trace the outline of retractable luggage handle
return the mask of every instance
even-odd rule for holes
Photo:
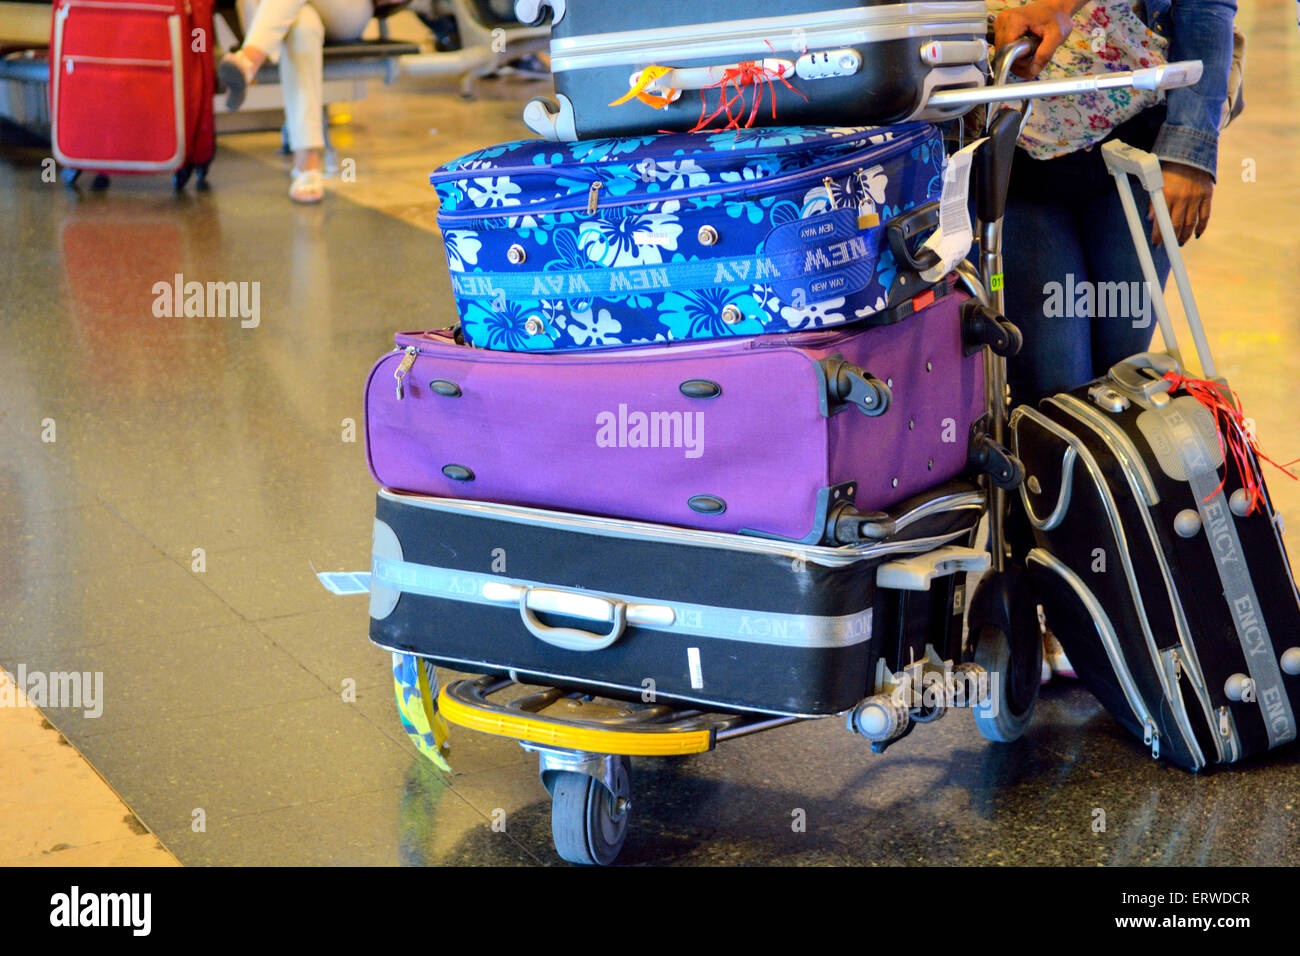
[[[1198,59],[1131,71],[1121,71],[1050,80],[1037,80],[1010,84],[1003,81],[986,86],[952,90],[940,90],[932,93],[927,102],[928,107],[945,109],[966,108],[989,103],[1070,95],[1118,88],[1160,91],[1195,85],[1201,79],[1203,64]]]
[[[1112,140],[1102,145],[1101,151],[1108,170],[1114,178],[1167,350],[1181,369],[1185,367],[1166,301],[1147,239],[1146,227],[1138,210],[1129,177],[1136,176],[1148,192],[1191,332],[1204,375],[1208,379],[1217,381],[1218,375],[1194,296],[1163,191],[1163,174],[1158,156]]]

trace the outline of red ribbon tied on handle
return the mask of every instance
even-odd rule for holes
[[[1180,389],[1188,393],[1210,412],[1214,418],[1225,463],[1231,457],[1236,463],[1249,503],[1246,514],[1252,514],[1264,501],[1264,481],[1254,464],[1254,459],[1266,461],[1293,480],[1300,480],[1290,469],[1300,463],[1300,458],[1281,465],[1260,450],[1252,422],[1242,413],[1237,395],[1225,386],[1208,380],[1190,378],[1175,372],[1168,372],[1163,377],[1171,382],[1175,391]],[[1226,476],[1210,497],[1219,494],[1226,482]]]

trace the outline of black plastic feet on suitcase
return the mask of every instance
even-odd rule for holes
[[[1018,489],[1024,476],[1024,468],[1019,459],[1004,447],[985,434],[978,434],[972,440],[969,458],[969,466],[972,472],[988,475],[996,487],[1008,491]]]
[[[196,189],[200,191],[208,190],[207,175],[210,163],[195,165],[186,165],[177,170],[173,177],[173,186],[176,191],[182,191],[190,179],[192,175],[196,175]]]
[[[995,355],[1006,358],[1019,354],[1023,344],[1023,337],[1019,329],[993,309],[973,299],[963,304],[961,314],[964,355],[969,356],[988,346]]]
[[[203,191],[208,190],[207,176],[210,162],[196,165],[184,165],[175,172],[172,179],[174,189],[178,192],[182,191],[188,183],[191,177],[196,175],[196,190]],[[82,170],[66,168],[62,172],[62,180],[69,189],[76,190]],[[108,175],[101,173],[96,173],[90,187],[94,191],[102,191],[108,188],[111,181]]]
[[[836,545],[855,545],[869,542],[886,540],[896,534],[897,526],[888,513],[880,512],[862,512],[850,503],[846,502],[832,509],[828,517],[828,531],[826,539]]]
[[[830,414],[853,405],[867,417],[877,417],[884,414],[890,407],[892,394],[887,384],[864,370],[839,358],[822,359],[822,367],[826,380]]]

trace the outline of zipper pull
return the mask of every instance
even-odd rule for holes
[[[1175,681],[1181,679],[1183,672],[1181,660],[1177,651],[1171,651],[1171,660],[1173,677]]]
[[[1157,731],[1153,720],[1147,720],[1144,726],[1144,734],[1143,743],[1151,748],[1153,758],[1159,758],[1159,735]]]
[[[71,57],[65,60],[66,68],[66,73],[70,75],[74,72],[74,61]]]
[[[1218,713],[1219,720],[1218,723],[1220,735],[1226,738],[1231,736],[1230,712],[1226,706],[1220,706]]]
[[[410,346],[406,348],[404,357],[394,373],[396,381],[396,394],[399,401],[404,399],[404,380],[412,368],[418,354],[418,347]]]
[[[823,184],[826,191],[829,206],[831,210],[836,210],[837,208],[834,192],[833,178],[828,176],[823,179]]]
[[[587,210],[587,215],[593,215],[597,212],[600,192],[603,187],[603,183],[599,182],[595,182],[590,185]]]

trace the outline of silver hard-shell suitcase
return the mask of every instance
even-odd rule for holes
[[[918,120],[937,122],[961,116],[975,104],[1113,88],[1163,89],[1197,82],[1200,63],[1179,63],[1143,70],[991,87],[985,4],[980,0],[755,0],[739,15],[734,5],[718,0],[659,0],[648,4],[614,3],[603,0],[516,0],[516,16],[525,23],[542,23],[549,8],[552,28],[551,61],[557,100],[535,99],[525,108],[524,122],[545,140],[564,141],[710,129],[747,130],[754,127],[883,125]]]
[[[730,114],[761,125],[864,125],[947,118],[926,105],[935,90],[984,86],[987,72],[986,13],[982,0],[935,0],[906,4],[891,0],[756,0],[741,11],[723,0],[661,0],[648,4],[611,4],[606,0],[516,0],[516,14],[523,22],[540,22],[548,6],[552,15],[551,62],[556,78],[558,107],[536,100],[525,111],[526,123],[542,135],[565,140],[693,129],[728,98],[735,98]],[[615,107],[644,78],[648,82],[635,97]],[[663,67],[663,75],[644,76],[643,69]]]

